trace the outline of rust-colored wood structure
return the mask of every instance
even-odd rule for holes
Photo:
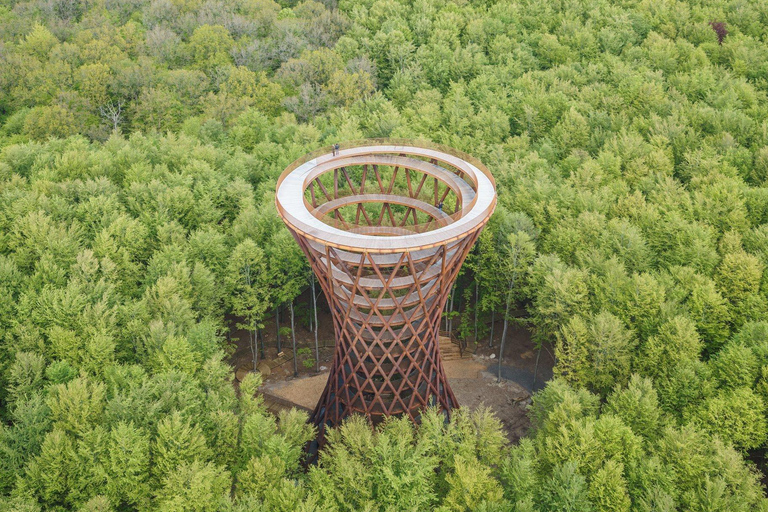
[[[434,404],[447,413],[458,404],[447,382],[439,355],[438,336],[440,317],[462,263],[496,206],[495,182],[486,168],[475,160],[452,149],[427,143],[393,140],[369,140],[315,152],[290,165],[278,180],[276,202],[278,211],[307,257],[332,310],[337,344],[327,385],[310,419],[319,427],[318,443],[322,444],[326,427],[335,426],[352,413],[366,414],[374,425],[388,415],[403,414],[418,422],[421,409]]]

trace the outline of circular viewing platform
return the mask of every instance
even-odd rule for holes
[[[483,227],[493,211],[496,203],[495,184],[490,172],[479,162],[452,149],[428,143],[384,139],[345,144],[338,150],[328,148],[308,155],[288,167],[278,180],[276,199],[277,211],[294,232],[314,242],[345,250],[386,253],[429,248],[454,241]]]

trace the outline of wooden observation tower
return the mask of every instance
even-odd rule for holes
[[[439,354],[438,335],[441,315],[461,265],[496,206],[495,182],[487,169],[481,163],[452,149],[421,142],[394,140],[369,140],[311,153],[288,167],[278,179],[276,198],[277,210],[309,260],[331,308],[336,336],[336,348],[328,382],[310,420],[319,428],[318,444],[323,442],[326,428],[335,426],[352,413],[366,414],[374,425],[386,416],[403,414],[418,422],[422,408],[434,405],[447,412],[458,405],[447,381]]]

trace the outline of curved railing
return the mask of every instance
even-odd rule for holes
[[[398,145],[419,148],[431,149],[445,153],[462,159],[478,168],[493,184],[495,189],[495,180],[490,172],[484,164],[474,156],[454,148],[427,140],[421,139],[389,138],[371,138],[369,139],[360,139],[351,141],[339,142],[339,148],[340,150],[373,145]],[[316,149],[311,152],[304,155],[290,164],[281,174],[277,182],[277,188],[287,175],[301,165],[319,156],[330,153],[334,150],[333,145],[327,145]]]
[[[400,249],[407,250],[436,246],[456,240],[484,226],[495,207],[495,181],[487,168],[475,158],[456,149],[427,141],[389,138],[380,138],[345,142],[338,147],[328,146],[322,147],[296,160],[287,167],[277,181],[276,205],[282,218],[308,238],[340,248],[352,250],[356,248],[385,253]],[[317,182],[329,202],[336,202],[346,194],[339,195],[343,180],[337,188],[334,175],[334,189],[331,197],[318,179],[330,172],[347,167],[373,165],[381,188],[381,180],[376,169],[376,164],[396,169],[400,168],[435,177],[435,188],[438,181],[446,187],[445,195],[452,191],[456,198],[456,207],[446,206],[446,215],[418,220],[414,212],[413,224],[407,222],[408,210],[401,222],[377,221],[377,229],[324,217],[323,201],[317,202],[313,191],[311,205],[305,195]],[[430,201],[411,195],[409,201],[422,201],[424,208],[414,209],[429,212]],[[385,235],[391,240],[377,242],[370,239],[383,238],[376,235]],[[386,193],[381,190],[370,193],[372,198],[379,193]],[[393,174],[389,191],[395,183]],[[381,202],[372,200],[359,202]],[[290,176],[290,182],[283,183]]]

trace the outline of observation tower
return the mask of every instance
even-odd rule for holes
[[[368,140],[313,152],[290,165],[281,175],[277,183],[276,204],[279,213],[307,257],[331,308],[337,344],[327,384],[310,419],[319,429],[318,443],[322,444],[326,428],[335,426],[352,413],[366,414],[374,426],[388,415],[405,415],[418,422],[422,408],[435,405],[447,413],[458,404],[447,381],[439,353],[438,340],[440,318],[461,265],[496,206],[495,182],[487,169],[476,160],[453,149],[420,141]]]

